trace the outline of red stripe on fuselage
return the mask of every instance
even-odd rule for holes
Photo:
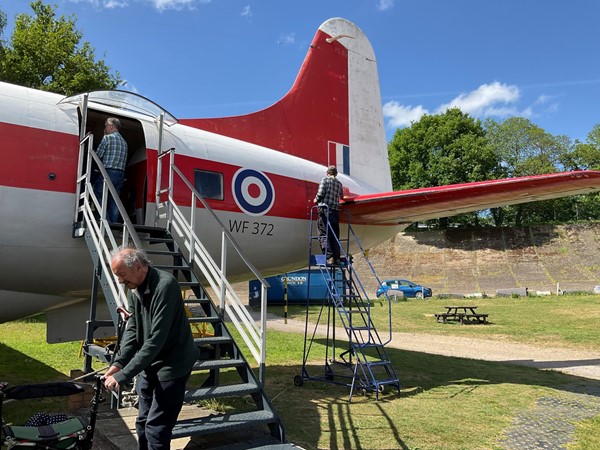
[[[0,183],[4,186],[74,194],[78,159],[78,136],[69,134],[4,123],[0,123],[0,138],[1,146]],[[275,192],[275,202],[268,215],[287,218],[306,219],[318,187],[316,183],[270,173],[265,173],[272,182]],[[193,184],[195,168],[223,173],[224,185],[224,201],[208,200],[210,206],[217,210],[241,213],[234,199],[231,185],[234,173],[241,167],[228,164],[181,155],[176,155],[176,164]],[[192,200],[180,181],[175,190],[177,204],[189,207]],[[129,179],[142,180],[145,165],[141,163],[127,169]],[[155,182],[152,175],[148,180],[147,201],[154,202]],[[155,163],[150,165],[150,174],[156,174]],[[139,199],[142,193],[138,191],[136,206],[140,207]],[[166,178],[168,171],[162,172]]]
[[[75,186],[79,149],[78,144],[79,140],[77,135],[73,135],[18,125],[0,123],[0,184],[4,186],[60,192],[75,192]]]
[[[273,184],[275,195],[274,205],[265,216],[273,216],[297,219],[307,219],[318,188],[318,183],[306,181],[262,171]],[[223,174],[224,200],[207,200],[210,207],[216,210],[238,213],[242,212],[235,202],[232,186],[233,175],[241,168],[239,166],[181,155],[176,155],[175,163],[187,179],[194,183],[194,169],[218,172]],[[191,207],[191,197],[188,189],[184,185],[176,176],[174,190],[175,201],[179,206]],[[148,179],[147,202],[154,202],[155,181]],[[156,157],[149,158],[149,173],[156,173]],[[167,185],[168,171],[165,165],[162,170],[163,178],[163,187]]]

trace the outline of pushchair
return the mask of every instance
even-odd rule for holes
[[[98,409],[101,398],[101,376],[95,376],[94,385],[94,394],[90,408],[89,419],[78,416],[69,418],[62,414],[53,417],[61,421],[52,424],[53,420],[44,420],[40,417],[36,417],[37,421],[30,419],[33,424],[18,426],[5,424],[2,413],[3,403],[8,399],[21,400],[46,397],[67,396],[84,392],[84,388],[80,384],[73,382],[60,382],[22,385],[10,387],[5,383],[0,383],[0,445],[5,446],[7,450],[41,449],[56,450],[91,450]]]

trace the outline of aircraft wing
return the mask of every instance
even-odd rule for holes
[[[497,207],[596,192],[600,190],[600,171],[576,171],[568,172],[450,185],[382,193],[360,195],[345,199],[344,207],[350,210],[353,223],[386,224],[409,223]]]

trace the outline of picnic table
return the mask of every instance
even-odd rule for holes
[[[488,314],[476,313],[477,306],[468,305],[466,306],[445,306],[446,310],[446,313],[435,314],[437,322],[445,323],[448,321],[456,321],[462,324],[469,323],[475,323],[484,324],[488,323]]]

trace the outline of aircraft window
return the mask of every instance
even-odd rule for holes
[[[204,198],[208,199],[223,200],[223,177],[222,173],[208,171],[195,169],[194,178],[194,186],[196,190],[202,194]]]
[[[166,125],[170,126],[178,122],[176,118],[166,110],[147,98],[129,91],[113,90],[106,90],[102,91],[92,91],[87,94],[90,107],[94,103],[137,113],[154,118],[164,113],[164,121]],[[57,104],[77,104],[81,102],[83,97],[87,93],[83,93],[64,98]]]

